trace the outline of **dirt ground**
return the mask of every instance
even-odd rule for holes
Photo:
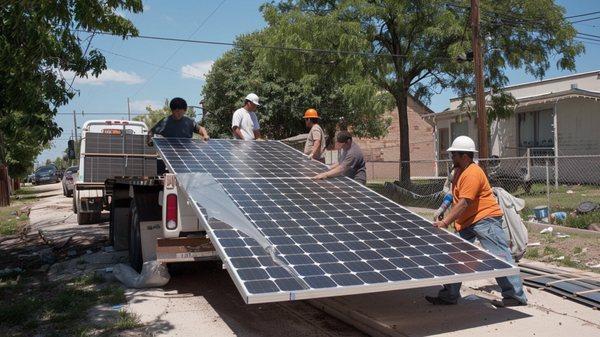
[[[32,303],[43,306],[40,319],[74,317],[78,331],[67,326],[64,330],[57,329],[60,325],[52,325],[53,331],[48,330],[46,320],[31,331],[22,325],[8,329],[0,321],[0,336],[224,336],[365,336],[364,330],[372,335],[407,336],[508,336],[563,336],[567,333],[588,336],[600,334],[600,315],[590,308],[537,289],[526,289],[531,305],[512,309],[499,309],[489,305],[488,299],[500,297],[494,280],[483,280],[464,283],[462,301],[455,307],[433,307],[423,300],[423,294],[434,294],[437,288],[423,288],[382,293],[340,297],[323,300],[246,305],[243,301],[228,274],[218,262],[177,265],[172,271],[171,282],[163,288],[143,289],[124,289],[116,283],[98,280],[93,276],[95,270],[103,271],[108,267],[126,259],[126,254],[104,250],[108,231],[106,223],[78,226],[71,210],[71,200],[62,196],[59,184],[37,187],[41,193],[30,214],[31,229],[25,241],[0,242],[0,254],[11,254],[6,263],[16,259],[18,265],[45,275],[44,290],[49,299]],[[61,306],[69,307],[69,297],[57,296],[47,288],[51,287],[61,294],[84,294],[90,306],[85,308],[86,315],[82,316]],[[50,256],[38,253],[49,249],[55,261],[39,261]],[[0,283],[3,297],[13,290]],[[32,288],[20,287],[21,291],[31,297]],[[54,316],[44,316],[47,308],[54,310]],[[40,229],[45,240],[40,239]],[[71,299],[76,304],[81,300]]]

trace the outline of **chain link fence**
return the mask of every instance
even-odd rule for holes
[[[600,204],[600,155],[561,156],[541,155],[531,156],[528,152],[526,156],[511,158],[494,158],[478,161],[486,167],[489,180],[493,187],[502,187],[514,196],[524,199],[527,205],[522,212],[523,219],[532,219],[536,208],[548,207],[548,214],[563,211],[568,218],[556,220],[559,223],[564,222],[575,227],[584,228],[593,223],[600,223],[600,209],[589,211],[590,205]],[[443,187],[448,175],[452,169],[452,162],[448,160],[418,160],[410,161],[411,176],[410,183],[399,181],[399,162],[376,160],[367,160],[368,179],[371,186],[391,197],[402,205],[428,209],[438,209],[444,196]],[[585,206],[586,210],[578,207],[585,202],[591,202]],[[590,214],[580,216],[585,211]]]

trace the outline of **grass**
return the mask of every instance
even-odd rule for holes
[[[27,224],[29,219],[27,215],[23,214],[19,216],[16,215],[19,210],[25,205],[25,203],[19,202],[13,202],[11,206],[0,208],[0,235],[13,235],[18,233],[21,228]]]
[[[121,331],[123,330],[134,329],[141,326],[139,315],[131,313],[125,310],[121,310],[119,313],[119,316],[116,322],[111,326],[111,330]]]
[[[127,312],[120,312],[114,320],[102,326],[90,326],[88,319],[88,310],[98,305],[114,305],[121,304],[126,302],[124,291],[118,284],[104,283],[100,277],[92,275],[88,275],[77,278],[67,283],[54,283],[45,281],[45,276],[30,275],[24,277],[18,276],[0,281],[0,331],[11,331],[13,336],[30,336],[42,331],[45,336],[88,336],[106,333],[113,331],[135,328],[140,326],[139,317]]]

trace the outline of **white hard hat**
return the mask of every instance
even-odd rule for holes
[[[479,152],[476,149],[474,141],[469,137],[467,136],[460,136],[453,140],[451,147],[446,150],[449,152],[471,152],[475,153]]]
[[[245,98],[245,100],[247,100],[260,107],[259,98],[256,94],[252,93],[249,93]]]

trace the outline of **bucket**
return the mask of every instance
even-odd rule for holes
[[[543,219],[548,217],[548,207],[546,206],[538,206],[534,208],[534,212],[535,218],[536,220],[540,221]]]

